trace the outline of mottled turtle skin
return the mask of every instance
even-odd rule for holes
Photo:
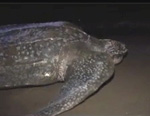
[[[59,22],[41,23],[30,24],[20,25],[9,25],[0,27],[0,88],[9,88],[25,86],[31,86],[44,85],[57,82],[64,82],[64,84],[60,91],[60,93],[55,100],[51,102],[45,107],[37,112],[30,115],[31,116],[55,116],[74,107],[86,99],[89,95],[93,94],[97,89],[113,75],[114,71],[114,66],[120,62],[123,58],[127,51],[125,45],[117,41],[109,39],[98,39],[87,34],[83,30],[76,26],[68,22],[58,21]]]

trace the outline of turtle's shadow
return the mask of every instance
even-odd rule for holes
[[[0,88],[0,90],[9,90],[16,89],[29,88],[35,88],[42,87],[49,86],[53,85],[57,83],[58,84],[59,83],[63,83],[61,82],[55,82],[53,83],[40,85],[32,85],[24,86],[10,87],[4,87]]]

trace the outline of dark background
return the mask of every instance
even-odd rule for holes
[[[0,14],[1,16],[0,21],[0,25],[10,24],[33,23],[43,22],[60,21],[68,21],[76,24],[80,26],[85,30],[91,34],[97,35],[100,36],[119,34],[148,34],[149,32],[150,11],[150,4],[97,4],[67,4],[64,3],[60,4],[0,4]]]
[[[104,38],[108,38],[116,40],[122,42],[127,46],[128,50],[128,54],[122,63],[116,66],[115,71],[115,75],[112,81],[105,86],[95,95],[91,97],[83,103],[71,110],[60,115],[61,116],[150,116],[150,4],[35,4],[30,5],[26,4],[0,4],[0,25],[14,24],[31,23],[58,21],[68,21],[80,26],[88,33],[100,39]],[[51,86],[30,88],[20,88],[8,90],[0,90],[0,116],[11,116],[22,115],[32,113],[43,107],[57,94],[59,89],[61,86],[60,84]]]

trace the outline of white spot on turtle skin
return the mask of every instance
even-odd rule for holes
[[[41,49],[43,46],[41,43],[40,45]]]
[[[29,52],[25,53],[28,55],[29,55]]]
[[[2,53],[0,53],[0,56],[4,56],[4,54]]]
[[[21,44],[23,43],[19,41],[18,44],[22,45]]]
[[[83,36],[80,32],[79,34],[79,38],[82,38]]]
[[[50,75],[51,74],[46,72],[44,75],[45,77],[49,77]]]
[[[78,36],[77,33],[74,33],[74,36],[77,37]]]
[[[29,57],[24,57],[25,60],[29,59],[27,58]]]
[[[4,56],[3,58],[4,62],[6,59]]]
[[[18,55],[20,55],[20,52],[18,52]]]
[[[24,54],[25,52],[26,51],[22,51],[21,54]]]
[[[99,62],[96,64],[100,65],[103,65],[103,62]]]
[[[49,42],[47,42],[46,45],[49,46]]]
[[[11,57],[17,59],[17,57],[18,56],[14,55]]]
[[[58,46],[61,46],[61,44],[62,43],[58,42]]]
[[[33,50],[31,51],[32,55],[35,51]]]
[[[29,56],[33,58],[35,56],[32,54]]]
[[[20,46],[18,46],[15,48],[19,51],[20,50]]]
[[[54,38],[50,38],[50,40],[54,40]]]
[[[43,60],[43,61],[40,62],[44,64],[47,63],[47,60]]]
[[[51,51],[50,47],[49,49],[48,47],[48,51]]]
[[[23,49],[26,49],[26,46],[23,46]]]
[[[66,39],[62,39],[64,40],[62,41],[66,43],[68,41]]]
[[[67,107],[69,105],[65,104],[64,103],[64,107]]]
[[[32,47],[29,47],[30,50],[32,50]]]
[[[41,52],[39,52],[35,53],[39,56],[41,55]]]
[[[6,84],[5,87],[10,87],[12,85]]]
[[[50,56],[48,54],[44,54],[45,58],[46,57]]]
[[[62,40],[62,38],[61,37],[57,37],[57,40]]]
[[[60,109],[63,111],[66,109],[63,107]]]
[[[65,32],[68,33],[69,31],[69,29],[66,29]]]
[[[26,84],[25,82],[25,85],[29,85],[31,84],[27,82]]]

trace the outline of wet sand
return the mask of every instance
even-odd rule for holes
[[[111,81],[96,93],[84,102],[73,109],[66,112],[59,116],[149,116],[150,112],[149,107],[150,109],[150,94],[149,90],[150,86],[149,81],[150,83],[150,74],[149,69],[150,63],[149,58],[150,60],[150,54],[149,37],[143,36],[107,36],[110,38],[118,40],[123,42],[128,46],[129,52],[127,56],[121,64],[117,65],[114,77]],[[0,116],[9,116],[22,115],[34,112],[43,107],[57,95],[62,84],[56,84],[56,85],[40,87],[30,88],[22,88],[7,90],[0,90]]]

